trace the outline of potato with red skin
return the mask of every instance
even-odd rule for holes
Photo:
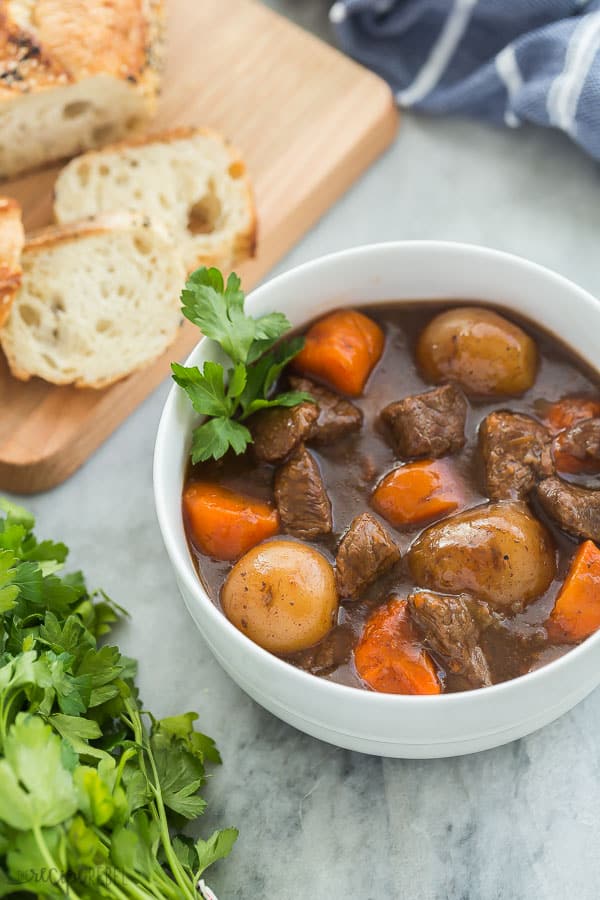
[[[550,533],[531,513],[525,502],[501,501],[480,506],[444,519],[425,530],[412,546],[408,555],[409,568],[416,584],[423,588],[454,595],[465,593],[488,602],[499,611],[516,610],[545,593],[556,575],[556,550]]]
[[[454,382],[462,387],[466,393],[476,396],[519,396],[533,386],[538,366],[538,353],[535,343],[520,327],[489,309],[473,307],[462,307],[448,310],[436,316],[423,331],[419,339],[416,352],[418,365],[426,379],[432,383]]]
[[[239,560],[230,571],[221,591],[221,605],[226,616],[238,629],[263,648],[277,654],[287,654],[306,649],[322,640],[335,623],[339,603],[333,567],[321,553],[306,544],[289,540],[272,540],[254,547]]]

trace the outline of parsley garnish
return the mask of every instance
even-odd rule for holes
[[[273,394],[274,386],[284,367],[303,348],[303,337],[279,340],[292,327],[284,314],[275,312],[255,319],[244,312],[244,296],[237,274],[230,274],[226,285],[219,269],[202,267],[190,275],[181,296],[183,314],[201,329],[204,335],[218,344],[231,363],[227,370],[219,363],[206,361],[202,369],[172,364],[172,378],[187,393],[195,411],[208,418],[192,432],[192,463],[221,458],[230,448],[238,455],[244,452],[252,437],[244,422],[257,411],[270,407],[291,407],[311,398],[309,394],[297,391]]]
[[[0,896],[29,896],[76,900],[198,900],[197,884],[207,866],[228,855],[238,834],[234,828],[224,829],[203,840],[179,834],[182,825],[203,813],[206,804],[199,791],[206,779],[206,767],[221,760],[213,741],[195,729],[195,712],[158,720],[142,709],[135,683],[136,662],[121,654],[118,647],[98,644],[123,611],[102,593],[88,593],[82,574],[59,575],[68,552],[64,544],[36,540],[32,515],[0,497]]]

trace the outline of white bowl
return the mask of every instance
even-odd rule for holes
[[[184,601],[217,660],[244,691],[275,715],[307,733],[341,747],[383,756],[417,758],[454,756],[494,747],[525,735],[549,723],[579,702],[600,682],[600,632],[555,661],[525,676],[491,687],[468,692],[433,696],[406,696],[379,694],[336,684],[297,669],[260,648],[240,633],[210,601],[196,574],[186,542],[181,513],[181,491],[195,415],[184,393],[174,386],[167,400],[158,429],[154,466],[155,503],[162,534]],[[334,254],[301,266],[261,286],[247,298],[247,310],[254,315],[282,309],[297,327],[330,310],[347,304],[366,306],[388,300],[416,300],[425,304],[443,298],[490,302],[522,314],[560,337],[593,366],[599,365],[600,304],[589,294],[553,272],[522,259],[480,247],[440,242],[403,242],[362,247]],[[202,339],[187,361],[200,366],[206,358],[218,358],[209,342]]]

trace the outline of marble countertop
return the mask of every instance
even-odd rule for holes
[[[201,711],[200,726],[217,739],[225,761],[207,786],[209,808],[201,827],[206,834],[219,825],[237,824],[242,834],[231,858],[211,871],[207,880],[222,900],[325,900],[410,898],[414,900],[558,900],[568,895],[596,900],[600,878],[600,791],[597,783],[600,754],[600,690],[542,732],[496,750],[452,760],[424,761],[383,760],[341,750],[301,734],[256,706],[219,668],[193,626],[179,596],[161,541],[153,507],[151,463],[157,421],[169,386],[164,383],[69,482],[47,494],[24,500],[38,516],[40,533],[67,541],[72,549],[72,561],[132,612],[132,622],[120,627],[118,638],[126,651],[140,659],[141,696],[162,716],[191,708]],[[394,145],[278,267],[279,271],[324,253],[364,242],[414,238],[439,238],[475,242],[521,254],[553,268],[600,296],[600,170],[562,136],[534,130],[503,132],[469,122],[406,116]],[[270,4],[326,36],[326,0],[271,0]]]

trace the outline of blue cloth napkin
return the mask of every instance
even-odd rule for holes
[[[435,113],[462,113],[517,128],[523,121],[561,129],[594,157],[600,160],[600,0],[338,0],[329,14],[342,49],[380,74],[391,84],[400,105]]]

